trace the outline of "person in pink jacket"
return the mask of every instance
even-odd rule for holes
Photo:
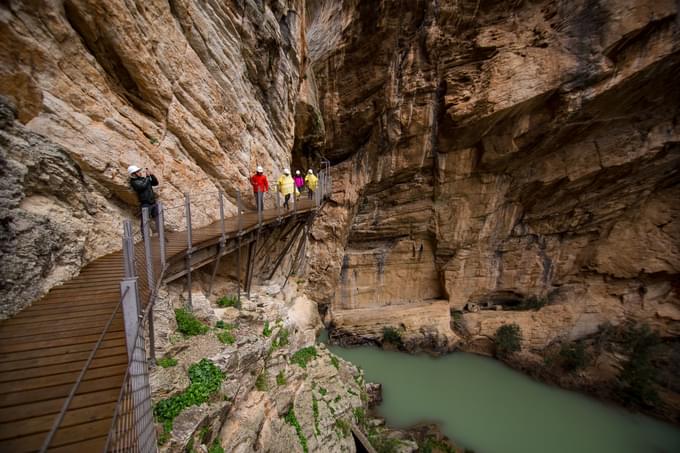
[[[299,195],[303,190],[305,183],[304,179],[301,175],[300,171],[296,169],[294,180],[294,182],[296,190],[296,196],[300,196]]]

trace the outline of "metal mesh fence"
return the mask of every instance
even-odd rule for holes
[[[144,453],[157,451],[156,433],[154,425],[153,412],[151,401],[151,391],[148,372],[146,326],[151,307],[147,307],[139,324],[130,356],[130,360],[117,403],[105,450],[109,452],[135,452]]]

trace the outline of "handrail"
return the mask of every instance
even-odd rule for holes
[[[52,425],[40,449],[40,453],[46,452],[60,428],[80,386],[94,359],[111,327],[114,320],[129,293],[131,286],[126,286],[120,298],[104,327],[97,341],[91,350],[89,355]],[[162,265],[157,277],[154,282],[155,274],[147,266],[147,272],[152,272],[148,275],[150,295],[145,307],[139,318],[132,348],[136,348],[140,338],[144,339],[144,331],[146,324],[152,321],[154,301],[168,265]],[[114,440],[116,425],[120,417],[127,387],[133,371],[134,360],[131,353],[116,403],[111,424],[104,447],[106,452]],[[221,191],[216,191],[214,195],[219,204],[221,223],[220,242],[225,241],[224,220],[224,210]],[[281,212],[276,185],[271,192],[262,197],[276,202],[277,220],[281,221]],[[242,212],[241,193],[237,190],[237,213],[239,228],[239,237],[242,233]],[[315,192],[319,192],[319,199],[316,204],[316,209],[320,209],[326,197],[326,188],[320,183]],[[190,216],[190,197],[186,194],[184,204],[176,206],[185,208],[188,221],[189,235],[191,230]],[[191,200],[196,204],[208,201],[205,197],[212,197],[213,192],[206,192],[195,196]],[[293,210],[290,214],[297,215],[296,198],[293,194]],[[262,210],[258,210],[258,231],[262,224]],[[144,228],[148,227],[148,212],[144,212],[143,217]],[[322,170],[319,174],[320,180],[330,175],[327,170]],[[132,245],[132,229],[128,226],[129,230],[125,234]],[[187,250],[190,254],[193,245],[190,235]],[[147,245],[145,249],[145,254],[150,256],[151,250]],[[174,206],[165,206],[160,209],[172,209]],[[133,275],[128,275],[126,270],[126,278]]]
[[[114,430],[119,417],[126,388],[126,384],[130,376],[131,368],[131,364],[130,362],[126,368],[126,372],[123,378],[123,382],[116,403],[114,412],[104,448],[104,452],[108,451],[112,440]],[[143,313],[139,318],[138,328],[135,337],[135,343],[143,334],[145,327],[145,323],[149,318],[150,313],[153,308],[153,301],[157,292],[157,287],[153,289],[153,290],[149,298],[149,302],[145,308]],[[162,276],[165,270],[164,268],[160,273],[160,277],[156,286],[158,286],[162,280]]]

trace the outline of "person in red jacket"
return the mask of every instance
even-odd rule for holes
[[[269,185],[267,177],[263,173],[263,168],[257,165],[256,174],[251,177],[251,183],[252,185],[256,203],[256,210],[264,209],[264,202],[263,198],[266,191],[267,193],[269,189]]]

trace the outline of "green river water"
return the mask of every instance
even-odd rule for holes
[[[466,353],[456,353],[437,358],[386,351],[373,347],[342,348],[330,346],[331,352],[363,368],[367,381],[382,383],[384,400],[378,409],[389,425],[405,428],[420,422],[437,422],[445,434],[460,445],[479,453],[638,453],[657,452],[680,453],[680,428],[591,399],[580,394],[545,385],[532,380],[494,360]]]

